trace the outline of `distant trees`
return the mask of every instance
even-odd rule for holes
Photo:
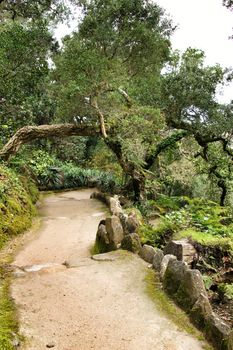
[[[58,46],[51,33],[49,27],[53,21],[63,18],[66,13],[63,1],[44,0],[38,1],[14,1],[2,0],[0,3],[0,78],[1,82],[0,91],[0,127],[1,141],[4,142],[20,127],[30,124],[41,124],[50,122],[54,111],[54,104],[47,92],[46,86],[49,72],[48,59],[52,51],[56,50]]]
[[[10,0],[0,0],[0,21],[10,19],[15,20],[19,18],[22,19],[30,19],[37,20],[46,17],[50,19],[56,19],[64,17],[68,9],[67,8],[63,0],[42,0],[38,1],[28,0],[29,1],[21,0],[14,1]]]
[[[39,18],[35,11],[36,25],[30,21],[23,26],[17,22],[3,22],[0,26],[3,36],[0,36],[0,77],[6,75],[3,85],[0,89],[0,118],[2,118],[2,136],[12,134],[18,127],[30,124],[47,124],[55,122],[64,123],[60,125],[26,127],[18,131],[5,147],[1,150],[0,154],[4,160],[18,150],[21,145],[34,139],[53,136],[57,133],[59,137],[71,135],[91,135],[101,136],[106,144],[116,156],[123,170],[131,178],[137,202],[143,196],[147,174],[155,171],[156,163],[163,152],[169,150],[173,152],[176,144],[189,136],[196,145],[193,159],[200,159],[202,170],[214,178],[221,191],[221,204],[224,204],[227,192],[232,180],[232,105],[220,105],[215,98],[217,86],[224,83],[227,72],[218,65],[211,67],[204,66],[204,52],[190,48],[180,57],[178,53],[172,53],[170,45],[170,36],[174,30],[172,23],[157,4],[144,0],[93,0],[77,2],[81,7],[83,16],[77,32],[64,39],[64,46],[59,50],[48,31],[47,17]],[[49,51],[56,66],[49,69],[47,61]],[[42,1],[45,7],[50,8],[51,1]],[[28,2],[30,11],[35,10],[32,3]]]

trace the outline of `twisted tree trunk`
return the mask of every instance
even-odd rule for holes
[[[59,137],[61,138],[69,136],[101,136],[100,128],[83,124],[78,125],[74,124],[54,124],[52,125],[28,126],[22,128],[17,131],[8,142],[0,151],[0,159],[6,161],[13,155],[18,152],[18,151],[22,145],[28,143],[33,140],[38,139],[50,137]]]

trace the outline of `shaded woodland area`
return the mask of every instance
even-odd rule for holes
[[[30,226],[39,190],[57,190],[87,187],[97,187],[104,192],[120,195],[125,206],[134,207],[139,211],[144,223],[140,229],[143,242],[161,248],[172,238],[187,238],[196,245],[202,257],[198,267],[203,274],[210,297],[232,326],[233,276],[233,102],[228,104],[218,103],[217,90],[233,80],[233,71],[219,66],[205,66],[205,52],[189,47],[183,54],[172,50],[171,39],[176,27],[164,10],[154,2],[147,0],[70,0],[70,7],[61,0],[20,1],[0,0],[0,166],[0,246],[3,247],[10,237],[21,232]],[[77,27],[73,33],[65,37],[61,46],[53,34],[54,27],[63,22],[68,23],[72,17],[71,9],[76,9]],[[223,6],[233,9],[232,1],[224,1]],[[151,219],[157,220],[156,228],[151,225]]]

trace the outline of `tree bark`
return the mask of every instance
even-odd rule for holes
[[[33,140],[38,139],[50,137],[59,137],[63,138],[69,136],[101,136],[101,132],[99,128],[100,127],[96,127],[83,124],[78,125],[74,124],[55,124],[51,125],[31,126],[24,127],[18,130],[12,137],[8,142],[0,151],[0,159],[6,161],[13,155],[18,152],[18,151],[22,145],[28,143]]]
[[[220,180],[218,183],[218,186],[221,188],[222,192],[220,198],[220,206],[223,206],[224,208],[225,204],[225,203],[227,195],[227,187],[225,183],[225,182]]]
[[[137,203],[141,202],[143,200],[145,193],[145,177],[141,174],[139,175],[138,173],[138,176],[133,177],[133,182],[134,198],[134,202]]]
[[[120,142],[119,141],[107,138],[105,141],[106,145],[111,149],[116,156],[125,174],[129,175],[131,177],[132,181],[133,188],[134,194],[134,201],[139,203],[142,199],[145,191],[145,175],[140,171],[135,169],[135,165],[131,162],[127,160],[127,157],[123,154],[122,150],[122,146]]]

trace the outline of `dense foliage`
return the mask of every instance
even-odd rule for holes
[[[22,231],[30,225],[37,193],[34,183],[42,190],[57,190],[84,187],[98,187],[106,192],[120,192],[132,200],[145,218],[153,215],[160,217],[157,229],[145,223],[140,233],[144,242],[161,247],[171,238],[187,237],[203,247],[213,248],[210,255],[216,257],[217,246],[232,255],[233,159],[233,103],[223,104],[218,102],[216,93],[218,89],[232,79],[231,70],[223,69],[220,65],[206,66],[204,52],[190,47],[182,54],[172,50],[170,40],[175,28],[165,11],[152,0],[62,0],[18,1],[0,0],[0,147],[0,157],[4,162],[0,168],[0,247],[13,235]],[[53,34],[54,26],[69,17],[72,8],[77,16],[77,29],[63,39],[60,46]],[[45,134],[52,139],[45,139],[41,126],[58,124],[63,122],[57,135],[54,131]],[[223,4],[232,10],[232,0],[224,0]],[[221,293],[229,295],[229,287],[224,285]],[[4,340],[9,346],[9,333]],[[72,131],[67,134],[67,124]],[[31,140],[31,145],[23,145]],[[69,134],[69,138],[61,138]]]
[[[205,245],[219,245],[220,243],[225,244],[225,248],[233,253],[233,228],[232,211],[228,208],[224,208],[213,202],[202,199],[191,199],[187,197],[172,197],[162,196],[156,201],[149,201],[148,213],[159,215],[160,219],[158,228],[154,229],[152,228],[145,231],[143,238],[146,242],[156,246],[156,245],[163,246],[171,237],[179,239],[187,237]]]
[[[38,198],[38,191],[34,183],[22,176],[17,175],[11,170],[5,167],[1,166],[0,169],[0,249],[4,244],[5,242],[15,235],[22,232],[31,226],[32,219],[35,214],[35,209],[34,204]]]
[[[80,10],[79,26],[72,34],[64,38],[62,47],[54,40],[51,30],[54,23],[68,17],[69,9],[62,0],[58,2],[43,0],[38,3],[20,1],[15,3],[5,0],[0,3],[2,11],[0,26],[0,75],[3,81],[0,90],[1,145],[19,128],[28,125],[41,125],[61,122],[100,128],[101,132],[88,137],[73,137],[68,140],[34,141],[29,166],[31,171],[33,162],[37,163],[32,173],[41,188],[65,188],[91,184],[84,173],[89,168],[115,172],[116,177],[123,177],[129,196],[133,195],[136,202],[157,198],[158,193],[169,195],[197,195],[220,202],[222,206],[232,202],[232,104],[224,105],[217,102],[216,91],[230,77],[229,72],[218,65],[209,67],[204,64],[205,54],[200,50],[189,48],[181,55],[171,49],[170,38],[175,29],[171,21],[160,6],[150,0],[113,0],[72,1],[72,7]],[[22,139],[12,141],[15,145],[12,152],[16,152],[22,143],[27,142]],[[102,177],[96,174],[91,176],[96,179]],[[42,166],[40,158],[45,158]]]

